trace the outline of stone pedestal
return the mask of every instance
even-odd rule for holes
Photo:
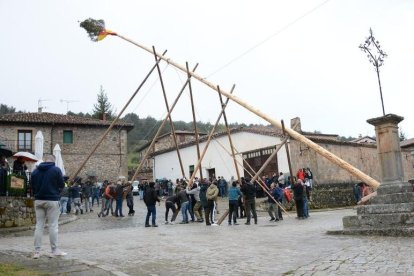
[[[329,234],[379,235],[398,236],[414,236],[414,199],[413,186],[409,183],[403,183],[404,176],[403,173],[402,160],[398,130],[398,124],[404,118],[393,114],[389,114],[382,117],[371,119],[367,122],[375,126],[377,141],[378,156],[382,175],[381,184],[377,190],[377,195],[369,201],[367,205],[357,206],[357,216],[348,216],[343,218],[343,230],[335,231],[328,231]]]

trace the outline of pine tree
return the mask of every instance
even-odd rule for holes
[[[8,114],[11,113],[15,113],[16,111],[16,109],[14,107],[3,104],[0,104],[0,115]]]
[[[400,131],[400,136],[399,134],[400,141],[402,141],[406,140],[406,136],[404,132],[401,130]]]
[[[105,119],[110,120],[114,118],[112,107],[105,92],[105,91],[101,85],[100,87],[100,91],[97,96],[97,102],[98,103],[94,104],[94,109],[92,113],[93,118],[101,119],[102,121],[105,117]]]

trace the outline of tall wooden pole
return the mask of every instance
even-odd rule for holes
[[[131,179],[131,181],[135,180],[136,177],[142,167],[144,163],[147,159],[149,155],[152,148],[153,148],[156,141],[171,113],[174,109],[179,99],[183,93],[186,87],[190,80],[191,76],[190,76],[184,84],[179,93],[168,112],[153,139],[150,145],[144,155],[141,162],[140,163]],[[197,63],[193,70],[194,71],[195,71],[198,65]]]
[[[377,188],[380,184],[378,181],[367,175],[347,162],[343,160],[299,133],[289,128],[285,128],[285,130],[292,138],[301,142],[311,148],[316,152],[326,158],[333,163],[337,165],[347,171],[351,174],[360,179],[372,187]],[[279,121],[270,117],[261,111],[248,104],[237,97],[228,92],[221,90],[222,91],[217,91],[217,86],[204,78],[194,73],[190,73],[192,77],[228,98],[260,117],[267,121],[276,127],[282,130],[282,127]],[[163,55],[156,53],[156,55],[167,62],[173,66],[186,73],[186,68],[177,63],[170,59],[163,56]],[[154,53],[149,48],[135,42],[121,35],[115,34],[120,38],[125,40],[152,54]]]
[[[232,140],[230,128],[229,129],[226,113],[223,108],[223,116],[228,137],[231,150],[232,154],[232,156],[236,172],[239,183],[241,183],[241,179],[240,174],[237,163],[236,157],[235,155],[233,142]],[[218,94],[222,108],[224,104],[222,96],[219,92]],[[219,85],[217,88],[218,91],[220,91]]]
[[[193,96],[192,92],[191,79],[188,84],[190,97],[192,110],[193,122],[193,126],[195,134],[196,145],[197,153],[197,157],[199,161],[200,159],[200,155],[199,140],[199,136],[196,119],[195,112],[195,110]],[[187,77],[190,78],[191,76],[189,72],[188,62],[186,62]],[[200,170],[200,180],[204,179],[203,178],[202,170]]]
[[[162,59],[163,58],[160,57],[156,58],[156,63],[151,69],[141,83],[133,94],[122,109],[117,116],[112,122],[108,128],[104,133],[101,138],[95,145],[92,149],[91,151],[76,171],[72,176],[73,180],[80,172],[90,158],[95,152],[109,132],[110,132],[121,116],[125,110],[142,87],[148,79],[158,65]],[[165,55],[167,51],[166,50],[162,53],[161,57]]]
[[[201,163],[204,157],[210,143],[213,135],[214,135],[215,130],[229,101],[229,99],[227,99],[225,103],[222,107],[222,109],[214,125],[209,134],[207,141],[200,158],[198,161],[196,167],[195,165],[194,171],[188,183],[188,187],[192,187],[193,181],[197,172],[200,168],[201,167]],[[235,85],[234,84],[230,92],[232,94],[235,87]]]
[[[185,174],[182,162],[181,156],[178,145],[175,129],[174,124],[172,120],[171,113],[169,113],[169,119],[172,135],[173,133],[173,138],[176,149],[177,154],[183,178],[185,178]],[[156,64],[162,90],[167,111],[167,113],[170,109],[169,108],[168,100],[166,95],[165,88],[163,80],[161,71],[158,63]],[[154,57],[157,61],[157,57],[154,45],[153,48]]]

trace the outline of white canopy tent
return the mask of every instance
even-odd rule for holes
[[[67,174],[66,173],[65,170],[61,153],[61,149],[59,145],[60,144],[56,144],[53,150],[53,154],[55,157],[56,158],[55,165],[61,169],[63,175]]]
[[[44,138],[42,133],[43,132],[39,130],[36,135],[35,138],[35,155],[38,160],[35,165],[39,165],[42,161],[43,162],[44,144]]]

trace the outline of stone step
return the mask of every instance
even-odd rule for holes
[[[413,188],[412,184],[408,183],[404,183],[400,182],[401,183],[391,184],[381,184],[377,190],[378,195],[392,194],[397,193],[408,193],[413,192]]]
[[[370,205],[381,204],[390,204],[403,203],[407,203],[414,202],[414,195],[413,191],[408,193],[399,193],[378,195],[372,198],[369,202]]]
[[[399,213],[377,214],[350,216],[343,217],[343,225],[344,229],[353,228],[378,229],[386,227],[395,227],[399,226],[406,227],[414,227],[414,213],[408,212],[406,213]]]
[[[414,227],[387,227],[385,228],[378,229],[366,228],[350,228],[339,230],[333,230],[327,231],[327,234],[334,235],[364,235],[371,236],[375,235],[379,236],[383,236],[406,237],[414,237]]]
[[[398,213],[409,213],[414,212],[414,201],[409,203],[387,204],[375,204],[358,206],[357,209],[357,215],[372,214],[377,214]]]

